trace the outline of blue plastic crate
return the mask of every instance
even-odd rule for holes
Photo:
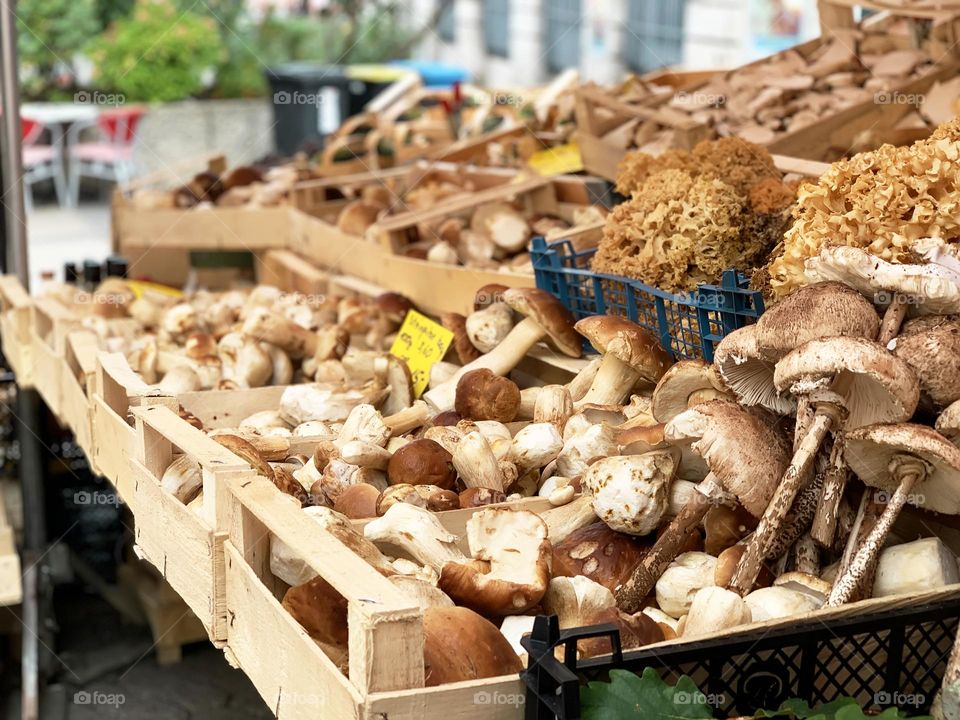
[[[541,236],[533,239],[531,252],[537,287],[549,291],[561,300],[577,320],[599,314],[623,316],[654,333],[664,347],[678,360],[700,358],[712,362],[715,345],[732,331],[755,321],[765,311],[761,292],[749,289],[749,278],[733,269],[724,271],[719,285],[700,285],[694,293],[673,294],[626,277],[596,273],[590,269],[590,260],[597,249],[577,251],[570,240],[560,240],[547,244]]]

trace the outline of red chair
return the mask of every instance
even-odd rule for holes
[[[103,111],[94,122],[74,124],[68,132],[69,182],[71,204],[75,206],[78,202],[81,177],[89,177],[123,183],[131,179],[135,174],[134,148],[136,141],[136,130],[145,112],[143,108],[132,107]],[[97,130],[93,137],[86,141],[81,141],[81,133],[92,129]]]
[[[67,182],[64,171],[63,154],[59,143],[40,143],[45,127],[41,122],[21,116],[22,136],[22,158],[24,173],[22,179],[25,191],[24,196],[25,207],[29,210],[33,207],[32,186],[38,182],[52,179],[60,207],[69,202]]]

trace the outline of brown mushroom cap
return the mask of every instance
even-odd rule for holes
[[[503,302],[503,294],[509,288],[505,285],[496,283],[489,283],[479,288],[475,294],[474,303],[474,311],[478,311],[486,308],[495,303]]]
[[[536,288],[510,288],[503,292],[503,300],[515,311],[535,321],[544,331],[560,351],[572,357],[580,357],[582,353],[582,344],[580,336],[575,330],[573,317],[563,304],[549,292]]]
[[[875,339],[879,333],[880,320],[872,304],[854,289],[837,282],[820,282],[802,287],[772,307],[766,310],[756,323],[757,345],[762,355],[772,360],[776,360],[797,347],[809,341],[822,338],[844,336]]]
[[[902,338],[908,335],[933,329],[943,327],[952,327],[960,329],[960,316],[953,314],[947,315],[929,315],[916,317],[905,321],[901,327],[898,338]]]
[[[387,473],[390,484],[434,485],[447,490],[454,488],[457,474],[452,461],[452,455],[439,444],[432,440],[421,438],[408,443],[395,452],[388,463]]]
[[[704,544],[704,551],[711,555],[717,556],[726,549],[734,545],[748,535],[757,526],[757,518],[738,504],[731,508],[725,505],[718,505],[708,510],[703,521],[705,535]]]
[[[522,663],[508,641],[491,622],[469,609],[461,607],[446,608],[429,608],[425,610],[423,623],[425,686],[432,687],[449,683],[515,674],[522,670]]]
[[[667,424],[664,437],[670,442],[677,445],[687,444],[704,459],[720,486],[735,497],[748,512],[758,518],[762,515],[780,479],[792,459],[791,444],[777,426],[772,416],[764,411],[745,408],[731,401],[716,400],[701,404],[680,414]]]
[[[350,519],[363,519],[377,517],[377,503],[380,493],[374,486],[366,483],[359,483],[345,489],[338,497],[334,505],[333,509]]]
[[[505,423],[513,421],[520,407],[521,395],[518,386],[508,378],[496,375],[490,369],[482,368],[465,373],[458,381],[456,390],[455,411],[459,416],[472,420],[492,420]]]
[[[664,374],[673,362],[672,358],[662,347],[657,339],[644,328],[622,317],[607,315],[596,315],[579,320],[575,326],[575,330],[586,338],[599,353],[612,355],[638,372],[643,380],[655,384]]]
[[[920,404],[926,410],[941,410],[953,402],[960,399],[960,327],[948,324],[915,333],[899,337],[893,343],[893,354],[907,362],[914,370],[919,380],[921,393]]]
[[[773,380],[779,391],[787,391],[796,383],[806,383],[828,378],[837,378],[836,382],[844,386],[845,406],[848,413],[845,428],[850,429],[881,422],[903,422],[911,417],[917,406],[920,394],[918,379],[908,364],[873,341],[855,337],[833,337],[820,340],[813,340],[795,349],[777,363]]]
[[[187,338],[184,346],[185,354],[189,357],[195,359],[210,357],[216,357],[218,353],[218,346],[217,341],[212,334],[198,332],[190,334]]]
[[[621,648],[625,650],[638,648],[658,642],[662,642],[665,638],[663,629],[652,618],[641,612],[631,615],[614,608],[608,608],[595,615],[594,622],[599,625],[609,623],[617,626],[620,632]],[[606,637],[596,637],[577,642],[577,648],[582,658],[587,658],[610,654],[612,650],[610,639]]]
[[[214,440],[242,459],[249,463],[258,474],[274,482],[275,478],[274,469],[263,458],[253,445],[248,441],[236,435],[226,434],[218,434],[212,436]]]
[[[480,507],[493,504],[501,503],[506,501],[506,494],[500,490],[478,487],[468,488],[459,494],[459,500],[461,508],[469,508]]]
[[[614,592],[618,586],[627,581],[636,565],[646,556],[652,546],[652,539],[640,538],[616,532],[600,520],[572,532],[564,540],[553,547],[552,558],[552,569],[554,577],[561,576],[574,577],[580,575],[585,576]]]
[[[223,186],[226,191],[232,188],[246,186],[256,182],[262,182],[263,178],[262,174],[257,168],[247,165],[242,166],[238,166],[229,171],[223,180]]]
[[[465,365],[481,357],[480,351],[472,344],[467,333],[465,316],[457,313],[448,312],[440,315],[441,325],[454,334],[453,348],[461,364]]]
[[[867,426],[847,433],[844,455],[848,465],[866,485],[890,492],[896,491],[899,483],[891,471],[898,456],[908,456],[921,459],[926,467],[926,473],[923,479],[915,485],[907,502],[933,511],[960,516],[960,450],[932,428],[921,425],[903,423],[890,425],[884,424]]]
[[[369,203],[363,200],[356,200],[347,204],[341,211],[337,219],[337,228],[343,232],[352,235],[363,236],[370,227],[375,224],[383,209],[380,205]]]
[[[652,414],[658,422],[665,423],[690,407],[691,402],[698,404],[707,400],[724,398],[733,400],[733,396],[726,388],[717,370],[711,365],[702,360],[680,360],[664,373],[657,383],[652,395]]]
[[[956,401],[948,406],[940,415],[936,421],[935,427],[938,432],[956,444],[957,439],[960,438],[960,401]]]
[[[396,484],[388,487],[380,494],[376,502],[376,516],[382,516],[394,505],[401,502],[417,506],[435,512],[459,509],[460,505],[459,498],[456,492],[433,485],[421,484],[417,485],[405,484]]]
[[[393,292],[385,292],[376,297],[376,304],[379,310],[391,321],[398,324],[402,322],[410,310],[414,309],[413,304],[407,297],[399,293]]]
[[[322,577],[318,576],[307,582],[288,589],[283,598],[282,605],[296,621],[300,623],[311,638],[321,643],[345,649],[348,645],[347,600],[341,595],[326,581]]]
[[[745,544],[740,543],[723,550],[718,556],[714,574],[714,584],[721,587],[725,587],[730,582],[746,548]],[[775,576],[765,562],[760,568],[758,575],[753,585],[752,589],[770,586],[775,581]]]
[[[782,415],[788,415],[795,412],[796,404],[792,397],[780,394],[774,384],[773,379],[775,364],[762,358],[757,343],[757,325],[753,324],[736,330],[723,338],[714,350],[714,365],[724,383],[737,397],[741,404],[748,406],[760,406]]]

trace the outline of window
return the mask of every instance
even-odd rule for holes
[[[451,43],[455,41],[455,9],[456,1],[449,2],[439,17],[437,27],[437,34],[444,42]],[[437,0],[442,3],[445,0]]]
[[[624,54],[626,63],[633,71],[642,72],[678,64],[682,59],[684,16],[685,0],[629,0],[627,21],[625,31]]]
[[[547,65],[550,71],[559,72],[568,68],[578,66],[580,60],[581,0],[553,0],[545,4],[545,47]]]
[[[488,54],[504,57],[509,57],[509,35],[510,25],[509,21],[510,5],[509,0],[483,0],[483,26],[485,49]]]

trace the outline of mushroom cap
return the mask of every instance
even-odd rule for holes
[[[425,609],[423,622],[425,686],[432,687],[454,682],[494,677],[519,673],[522,669],[522,663],[508,641],[493,623],[465,607],[433,608]]]
[[[960,399],[950,404],[940,415],[937,419],[935,426],[936,430],[949,439],[953,441],[960,436]]]
[[[442,569],[438,586],[458,603],[490,617],[520,614],[538,604],[546,591],[550,576],[550,544],[547,538],[547,526],[539,516],[531,512],[492,507],[476,511],[467,522],[467,539],[474,562],[447,562]]]
[[[665,640],[663,629],[655,620],[641,612],[631,615],[614,608],[609,608],[596,614],[592,624],[613,624],[619,629],[622,650],[635,649]],[[595,637],[582,640],[577,643],[577,650],[581,658],[587,658],[610,654],[612,650],[610,639],[606,637]]]
[[[493,420],[505,423],[513,421],[520,407],[521,395],[518,386],[508,378],[496,375],[490,369],[481,368],[466,373],[460,378],[457,384],[454,410],[463,418],[474,420]]]
[[[509,288],[503,292],[503,300],[515,311],[535,321],[546,333],[560,351],[572,357],[580,357],[582,353],[582,344],[579,334],[575,331],[573,316],[561,302],[549,292],[536,288]]]
[[[195,332],[188,336],[184,346],[185,353],[189,358],[198,359],[217,355],[218,345],[217,340],[210,333]]]
[[[897,338],[891,343],[893,355],[904,360],[913,368],[920,382],[921,406],[925,409],[941,410],[953,402],[960,399],[960,327],[948,325],[936,327]]]
[[[304,629],[311,638],[321,643],[345,649],[348,643],[347,600],[341,595],[322,577],[318,576],[302,584],[289,588],[282,599],[282,606]]]
[[[479,358],[482,354],[470,341],[466,328],[466,318],[460,313],[446,312],[440,315],[441,325],[454,334],[453,347],[460,362],[465,365]]]
[[[774,580],[773,585],[779,587],[785,587],[808,595],[822,605],[830,595],[832,588],[832,584],[814,575],[798,571],[792,571],[781,574]]]
[[[337,228],[347,234],[363,236],[366,232],[377,220],[379,215],[383,210],[382,206],[361,200],[354,200],[347,204],[341,211],[337,219]]]
[[[422,438],[409,442],[394,453],[388,462],[387,471],[390,484],[435,485],[444,489],[453,489],[457,474],[452,461],[452,455],[438,443],[430,439]]]
[[[920,391],[917,377],[907,362],[893,355],[880,345],[867,339],[852,337],[833,337],[820,340],[813,340],[795,349],[777,363],[774,376],[775,386],[783,392],[797,384],[801,392],[807,384],[838,376],[838,382],[847,383],[845,392],[847,416],[845,427],[850,429],[881,422],[904,422],[912,416],[917,406]]]
[[[497,303],[503,302],[503,294],[509,288],[505,285],[497,283],[490,283],[480,287],[475,294],[474,303],[474,311],[478,311]]]
[[[402,322],[409,311],[413,309],[413,303],[405,296],[399,293],[393,292],[385,292],[378,295],[375,302],[378,308],[387,318],[396,323]]]
[[[377,503],[380,493],[374,486],[366,483],[360,483],[345,489],[338,497],[332,509],[350,519],[363,519],[377,517]]]
[[[461,508],[469,508],[480,507],[493,504],[501,503],[506,501],[506,494],[500,490],[476,487],[466,489],[459,494],[459,500]]]
[[[774,361],[797,347],[811,340],[828,337],[847,336],[875,339],[879,331],[880,320],[872,304],[857,291],[838,282],[821,282],[802,287],[766,311],[757,321],[756,339],[761,355]]]
[[[638,372],[645,381],[656,382],[661,378],[673,362],[672,358],[662,347],[657,339],[644,328],[622,317],[609,315],[596,315],[582,319],[576,323],[575,330],[586,338],[599,353],[612,355]]]
[[[214,440],[231,452],[250,464],[257,473],[270,480],[275,482],[275,474],[272,467],[262,456],[252,443],[239,436],[230,434],[216,434],[211,436]]]
[[[915,485],[908,500],[912,504],[934,511],[960,516],[960,450],[932,428],[918,424],[902,423],[889,425],[881,424],[868,426],[846,433],[844,457],[848,465],[866,485],[890,492],[896,490],[898,483],[891,472],[891,464],[897,456],[909,456],[921,459],[926,467],[926,476]]]
[[[652,394],[652,413],[657,422],[666,423],[678,414],[688,409],[688,403],[693,394],[704,392],[721,393],[729,396],[729,392],[715,367],[702,360],[680,360],[667,370],[659,380]]]
[[[774,386],[773,378],[775,364],[762,358],[757,343],[757,325],[753,324],[736,330],[725,337],[716,347],[714,353],[714,365],[724,383],[737,397],[741,404],[749,406],[760,406],[782,415],[789,415],[795,412],[796,404],[793,398],[788,395],[781,395]]]
[[[772,416],[763,411],[741,407],[732,401],[714,400],[685,411],[666,424],[665,435],[667,441],[677,445],[687,444],[704,460],[723,489],[735,496],[745,510],[757,518],[762,515],[779,481],[791,459],[791,444],[779,429]]]
[[[919,316],[905,321],[902,325],[899,333],[897,337],[900,338],[919,332],[923,332],[935,328],[947,326],[950,327],[960,328],[960,316],[953,314],[945,315],[929,315]]]
[[[960,312],[960,286],[957,282],[957,275],[941,265],[932,263],[919,265],[890,263],[858,247],[844,246],[822,247],[818,256],[807,259],[805,265],[805,275],[813,281],[838,281],[855,289],[867,298],[881,305],[887,305],[892,299],[892,293],[908,296],[913,310],[920,315],[938,314]]]
[[[656,530],[668,504],[669,487],[677,469],[680,454],[674,449],[652,451],[643,455],[615,456],[602,459],[591,465],[583,475],[583,485],[593,493],[593,506],[597,516],[613,529],[633,535],[645,535]]]
[[[227,173],[223,179],[223,186],[226,191],[232,188],[246,186],[256,182],[263,182],[263,176],[258,168],[248,165],[241,165],[234,168]]]
[[[554,545],[552,551],[552,567],[554,577],[565,576],[575,577],[581,575],[589,578],[613,591],[628,580],[637,564],[646,556],[653,544],[653,537],[635,537],[616,532],[600,520],[572,532],[561,542]]]

